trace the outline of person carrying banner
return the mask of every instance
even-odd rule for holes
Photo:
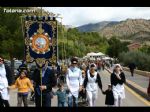
[[[39,69],[35,69],[35,70],[32,76],[32,79],[35,85],[34,90],[35,88],[34,92],[35,90],[35,101],[36,107],[41,107],[41,90],[42,92],[42,107],[50,107],[51,105],[51,97],[52,87],[56,86],[57,82],[55,75],[55,73],[49,68],[47,64],[46,63],[45,67],[42,68],[42,85],[41,82],[40,71]]]

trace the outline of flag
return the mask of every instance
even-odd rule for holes
[[[56,63],[57,61],[57,22],[56,17],[36,16],[27,16],[24,18],[25,26],[25,46],[25,58],[27,63],[31,63],[35,61],[38,67],[42,67],[47,63],[45,62],[52,63]]]

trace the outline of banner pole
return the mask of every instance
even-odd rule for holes
[[[40,72],[41,82],[41,87],[42,85],[42,68],[40,68]],[[42,89],[41,91],[41,108],[42,106]],[[42,6],[41,8],[41,18],[42,16]]]
[[[41,85],[42,87],[42,68],[40,68],[40,73]],[[42,89],[41,91],[41,108],[42,106]]]

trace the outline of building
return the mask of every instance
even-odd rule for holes
[[[138,50],[141,46],[141,44],[139,43],[133,43],[129,45],[128,46],[129,51]]]
[[[104,56],[106,55],[100,52],[96,53],[92,52],[91,53],[87,53],[87,55],[83,57],[83,59],[87,59],[94,60],[101,59],[102,57],[106,57]]]

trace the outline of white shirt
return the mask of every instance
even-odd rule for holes
[[[0,66],[0,89],[2,89],[6,87],[8,87],[8,83],[6,75],[6,72],[4,64],[3,64],[1,68]]]
[[[70,90],[69,96],[74,95],[72,96],[78,97],[79,87],[79,85],[82,85],[82,74],[80,69],[76,67],[75,68],[71,67],[68,69],[68,72],[66,76],[66,79],[67,85]]]

